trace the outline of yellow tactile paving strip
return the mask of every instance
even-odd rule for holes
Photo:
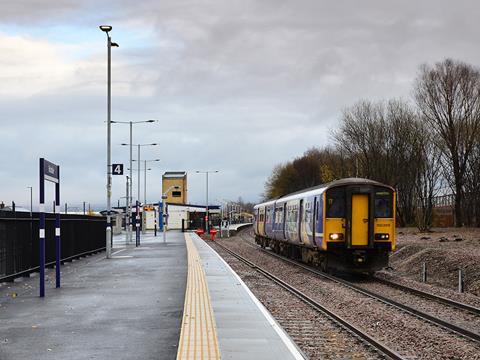
[[[211,304],[207,281],[200,256],[189,234],[185,234],[186,243],[188,255],[188,270],[184,310],[178,351],[176,360],[197,359],[220,359],[220,353],[218,342],[214,315]]]

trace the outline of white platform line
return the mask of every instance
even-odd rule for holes
[[[297,346],[290,337],[285,331],[277,322],[270,313],[265,307],[256,297],[251,291],[248,287],[239,276],[221,256],[211,247],[206,244],[205,245],[209,247],[227,268],[235,277],[239,282],[255,304],[266,318],[268,322],[276,332],[294,357],[296,359],[304,360],[306,358]],[[191,232],[192,238],[195,237],[196,240],[203,241],[197,234]]]

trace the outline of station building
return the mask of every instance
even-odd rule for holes
[[[162,177],[162,195],[171,187],[176,186],[179,188],[178,189],[174,189],[168,192],[166,202],[169,204],[187,204],[188,202],[187,174],[185,171],[171,171],[169,172],[165,172]]]
[[[203,227],[205,223],[204,221],[206,213],[206,209],[205,205],[181,204],[173,204],[167,203],[168,211],[168,229],[172,230],[189,229],[194,229]],[[220,218],[220,207],[217,205],[209,205],[209,216],[211,220],[211,224],[216,224]]]
[[[171,230],[176,229],[189,229],[203,227],[205,223],[206,209],[206,205],[196,205],[188,203],[188,193],[187,172],[183,171],[166,171],[162,177],[162,194],[172,187],[178,187],[178,189],[173,189],[168,192],[166,202],[168,217],[168,224],[167,228]],[[220,217],[220,206],[209,205],[209,213],[212,221]],[[153,222],[154,221],[150,221],[147,225],[148,230]]]

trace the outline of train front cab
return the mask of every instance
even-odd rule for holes
[[[372,272],[388,266],[388,260],[389,252],[395,249],[395,193],[393,189],[387,186],[372,182],[372,184],[367,183],[335,186],[328,189],[324,194],[324,241],[321,249],[327,251],[328,257],[327,261],[328,267],[332,267],[350,272]]]

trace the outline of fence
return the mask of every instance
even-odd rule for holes
[[[34,271],[38,270],[39,262],[39,220],[38,213],[33,213],[31,218],[29,212],[0,211],[0,281],[11,281],[16,277],[27,275]],[[101,217],[82,215],[69,215],[61,214],[61,260],[65,261],[105,249],[106,223],[105,217]],[[55,231],[55,214],[46,214],[45,243],[45,260],[48,266],[55,261]]]
[[[432,226],[437,227],[450,227],[455,226],[455,196],[452,194],[433,197],[432,222]],[[472,193],[465,194],[463,203],[464,225],[480,227],[480,194]]]

